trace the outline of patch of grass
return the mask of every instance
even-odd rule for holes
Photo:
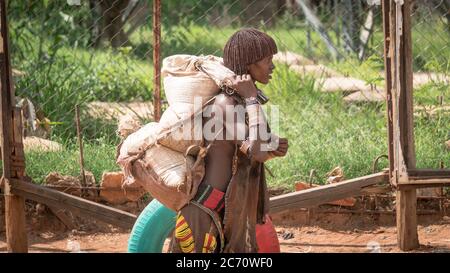
[[[430,117],[422,116],[416,117],[415,120],[414,127],[416,151],[416,164],[418,168],[440,168],[441,160],[448,169],[450,166],[450,153],[445,146],[445,141],[450,139],[450,115],[448,114],[439,113],[439,114]]]
[[[312,88],[314,82],[314,78],[301,78],[286,68],[281,67],[276,71],[271,83],[264,89],[271,98],[271,103],[278,106],[280,110],[280,135],[286,137],[290,140],[290,147],[286,157],[271,160],[268,165],[275,177],[269,177],[268,181],[271,186],[292,188],[295,181],[307,181],[311,169],[315,169],[318,177],[313,180],[323,184],[326,173],[337,166],[341,166],[347,178],[365,175],[371,173],[372,160],[379,155],[387,153],[384,111],[380,105],[346,106],[343,102],[340,94],[326,94]],[[380,168],[387,165],[381,163]]]
[[[27,97],[53,122],[59,122],[53,129],[54,136],[68,138],[75,136],[74,123],[74,108],[77,103],[83,108],[88,103],[94,101],[137,101],[152,100],[152,69],[150,64],[133,58],[129,48],[123,48],[116,51],[109,50],[103,51],[72,49],[63,47],[56,54],[52,61],[42,61],[39,67],[32,61],[25,61],[14,66],[27,74],[16,80],[16,95],[20,97]],[[94,138],[102,136],[94,134]]]
[[[56,171],[64,175],[79,176],[80,174],[79,147],[75,140],[71,140],[70,142],[64,143],[64,150],[57,152],[50,152],[34,151],[26,153],[26,172],[36,183],[43,183],[45,178],[48,173]],[[84,142],[84,165],[86,171],[91,171],[94,175],[97,183],[101,182],[102,173],[106,171],[116,171],[120,169],[115,162],[116,145],[108,144],[108,142],[101,139],[94,141],[88,141]]]
[[[450,99],[450,84],[442,81],[438,81],[434,82],[430,82],[414,90],[414,101],[416,105],[424,105],[428,106],[433,105],[438,105],[440,102],[440,97],[443,97],[443,102],[448,102]]]

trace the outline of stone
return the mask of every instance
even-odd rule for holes
[[[140,199],[146,192],[143,188],[136,183],[122,187],[124,177],[122,172],[105,172],[102,176],[102,181],[100,185],[101,188],[100,193],[100,198],[109,203],[114,204],[122,204],[128,202],[134,202]]]

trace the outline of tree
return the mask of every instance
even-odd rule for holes
[[[93,27],[94,42],[94,46],[98,46],[102,39],[107,39],[111,44],[111,46],[115,48],[124,46],[130,43],[127,35],[124,30],[125,21],[124,18],[124,14],[131,0],[102,0],[100,1],[90,0],[90,5],[94,20],[95,23]]]
[[[260,0],[256,1],[252,0],[245,0],[241,2],[241,7],[244,12],[244,16],[242,19],[244,25],[250,25],[257,26],[261,24],[261,22],[268,26],[273,26],[275,23],[275,17],[278,16],[278,10],[277,10],[280,6],[278,1],[266,0]]]

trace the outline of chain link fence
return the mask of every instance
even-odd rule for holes
[[[270,34],[277,42],[279,53],[274,57],[276,68],[272,82],[261,88],[280,111],[279,134],[290,139],[290,149],[286,157],[274,160],[267,165],[274,175],[269,178],[269,186],[292,189],[293,181],[310,181],[324,184],[333,169],[340,167],[346,179],[373,173],[372,161],[379,155],[387,154],[384,85],[383,36],[381,7],[376,0],[366,1],[332,0],[327,1],[285,0],[194,0],[184,1],[162,0],[161,39],[162,58],[175,54],[212,55],[221,56],[223,47],[232,33],[243,27],[256,27]],[[104,172],[119,170],[115,162],[116,147],[120,140],[116,132],[118,119],[123,115],[130,115],[138,118],[142,124],[151,121],[153,113],[152,1],[132,0],[48,1],[8,1],[8,13],[12,62],[17,104],[23,109],[27,174],[40,184],[50,172],[76,176],[80,174],[79,151],[75,118],[75,106],[79,104],[81,133],[84,146],[84,169],[92,172],[98,184]],[[412,18],[415,112],[415,136],[418,168],[437,168],[450,165],[450,155],[445,143],[450,139],[450,49],[450,1],[414,1]],[[387,162],[381,161],[377,169],[387,167]],[[317,175],[310,178],[313,168]]]

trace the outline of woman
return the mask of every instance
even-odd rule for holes
[[[268,143],[274,140],[266,137],[270,132],[257,97],[258,93],[255,82],[266,84],[270,81],[274,67],[272,59],[277,50],[274,40],[266,34],[253,28],[239,30],[231,36],[224,48],[224,64],[237,75],[229,85],[235,92],[223,92],[217,96],[211,110],[204,113],[204,132],[206,127],[210,128],[214,138],[206,138],[206,145],[211,144],[205,159],[205,175],[194,199],[178,213],[172,246],[172,252],[201,252],[205,253],[219,252],[238,253],[254,252],[258,250],[256,240],[255,225],[265,223],[268,210],[268,196],[263,163],[271,158],[284,156],[287,152],[288,140],[271,135],[277,140],[277,148],[270,150],[266,149]]]

